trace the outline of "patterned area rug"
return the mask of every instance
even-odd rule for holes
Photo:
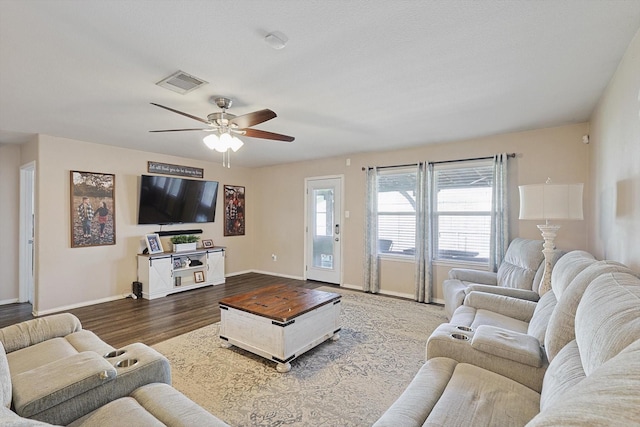
[[[220,347],[218,338],[219,324],[214,324],[152,346],[171,360],[173,386],[222,420],[233,426],[258,426],[265,427],[288,426],[371,426],[403,391],[424,362],[426,340],[433,330],[446,320],[443,307],[334,288],[319,289],[343,294],[341,313],[342,328],[339,340],[325,342],[294,360],[290,372],[282,374],[275,370],[275,363],[235,347],[228,349]]]

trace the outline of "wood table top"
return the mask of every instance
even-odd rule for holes
[[[281,284],[277,284],[260,288],[250,292],[221,299],[219,303],[221,307],[225,306],[282,322],[286,322],[294,318],[321,306],[338,300],[342,297],[339,293],[327,292]]]

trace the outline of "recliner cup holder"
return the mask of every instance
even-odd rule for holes
[[[109,352],[104,355],[105,358],[110,358],[117,357],[125,353],[127,351],[123,350],[115,350],[110,352]]]
[[[453,333],[452,335],[451,333],[451,337],[458,340],[467,341],[469,340],[469,337],[466,335],[457,333]]]
[[[456,328],[459,330],[469,332],[473,332],[473,329],[469,327],[465,326],[457,326]]]
[[[125,368],[130,367],[136,364],[139,361],[136,359],[126,359],[124,360],[118,361],[115,365],[116,368]]]

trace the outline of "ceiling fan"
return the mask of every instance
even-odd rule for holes
[[[292,142],[295,138],[291,136],[250,128],[253,126],[267,121],[277,117],[276,113],[269,109],[265,109],[238,116],[225,112],[231,107],[232,101],[230,98],[222,97],[218,97],[213,100],[222,111],[209,114],[205,119],[183,112],[155,103],[150,103],[156,106],[190,118],[206,124],[209,127],[201,128],[193,128],[158,130],[154,130],[149,132],[169,132],[194,131],[217,132],[221,138],[223,134],[236,135],[287,142]]]

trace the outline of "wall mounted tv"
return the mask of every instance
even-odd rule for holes
[[[142,175],[141,179],[138,218],[138,224],[156,224],[199,223],[214,222],[216,209],[218,182],[170,177]]]

